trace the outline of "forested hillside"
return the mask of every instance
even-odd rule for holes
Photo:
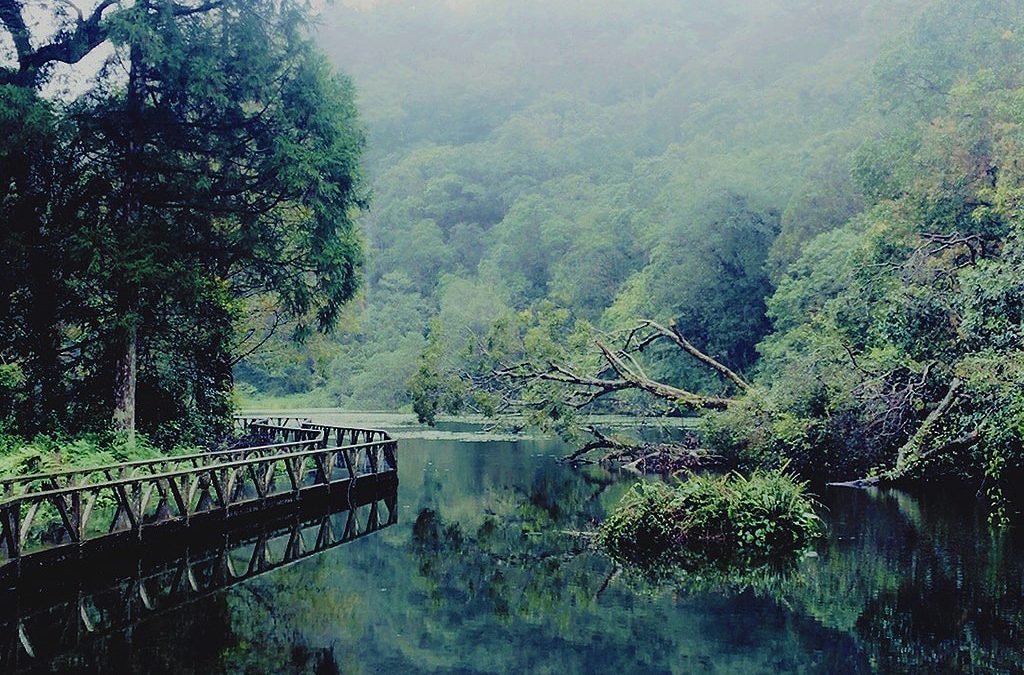
[[[236,370],[244,397],[305,393],[304,401],[360,408],[395,408],[410,404],[409,384],[433,322],[447,352],[458,352],[469,334],[483,334],[494,318],[547,301],[571,309],[573,316],[611,329],[638,316],[676,318],[698,345],[745,371],[758,359],[755,346],[770,328],[764,303],[804,242],[862,212],[867,200],[853,174],[866,143],[927,103],[931,90],[953,81],[959,41],[946,34],[947,11],[923,0],[764,2],[524,2],[484,0],[458,3],[336,3],[323,16],[319,42],[353,76],[367,133],[372,208],[362,222],[368,242],[367,284],[361,301],[334,335],[293,348],[285,330]],[[687,363],[667,356],[653,366],[657,374],[712,389],[716,380]],[[933,53],[908,52],[907,43],[926,40],[929,29],[941,33]],[[923,11],[933,14],[936,26],[923,25],[924,36],[906,30]],[[957,25],[969,37],[983,17]],[[912,69],[912,58],[927,61],[923,71]]]
[[[371,253],[366,294],[345,330],[300,352],[284,343],[239,370],[249,392],[311,392],[311,400],[354,407],[413,407],[427,421],[441,412],[522,413],[526,421],[583,444],[585,432],[621,455],[621,442],[592,429],[584,413],[602,411],[674,415],[711,409],[702,443],[735,467],[789,465],[803,472],[853,478],[879,472],[892,479],[951,475],[987,482],[990,493],[1021,467],[1021,390],[1020,144],[1024,134],[1024,4],[936,0],[929,2],[604,3],[528,3],[476,2],[424,6],[386,2],[334,9],[321,29],[321,41],[338,59],[350,63],[366,109],[375,205],[364,223]]]

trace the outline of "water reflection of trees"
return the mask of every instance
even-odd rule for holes
[[[589,606],[615,570],[607,560],[593,551],[590,542],[594,524],[602,518],[607,507],[609,487],[616,485],[609,474],[595,467],[582,474],[555,469],[540,472],[526,489],[514,488],[488,494],[485,509],[473,517],[450,521],[428,500],[420,509],[413,527],[412,550],[435,607],[458,606],[462,612],[467,602],[485,606],[500,617],[525,617],[566,605]]]
[[[512,490],[488,500],[491,510],[475,519],[446,519],[437,509],[422,507],[415,522],[412,547],[435,607],[487,608],[502,619],[593,607],[609,586],[649,595],[666,594],[678,602],[680,597],[714,596],[739,598],[761,597],[822,627],[849,635],[872,670],[887,672],[1024,672],[1024,574],[1019,552],[1008,535],[990,538],[982,513],[974,514],[969,505],[917,500],[899,492],[843,494],[832,500],[832,515],[838,532],[811,557],[784,565],[776,562],[745,566],[732,561],[618,572],[614,563],[596,551],[579,532],[590,528],[613,502],[604,483],[564,473],[539,476],[527,490]]]
[[[898,511],[902,537],[864,538],[862,558],[870,554],[882,557],[898,568],[893,570],[897,583],[881,588],[864,604],[854,627],[880,669],[889,672],[1024,672],[1024,565],[1011,533],[991,534],[981,510],[964,509],[964,503],[944,498],[917,500],[895,491],[877,498],[882,511]]]
[[[972,504],[937,495],[916,499],[899,491],[833,494],[832,513],[835,531],[816,562],[803,566],[803,579],[786,590],[779,598],[824,624],[855,636],[875,669],[884,672],[1024,672],[1024,624],[1021,553],[1007,534],[994,538],[988,531],[983,510]]]
[[[425,592],[435,636],[442,635],[467,648],[466,656],[447,662],[447,668],[466,669],[469,663],[512,670],[530,663],[558,663],[568,672],[692,672],[696,670],[720,670],[724,672],[766,672],[796,668],[807,653],[826,652],[816,657],[827,669],[854,664],[853,673],[867,664],[856,662],[852,640],[833,635],[813,621],[790,617],[785,607],[753,593],[731,576],[732,592],[697,592],[695,576],[689,588],[623,574],[616,563],[591,544],[589,535],[627,488],[593,466],[592,473],[578,473],[554,466],[537,472],[525,487],[512,487],[487,494],[482,512],[456,515],[428,497],[417,512],[410,549]],[[489,654],[469,656],[481,650],[480,644],[486,644]],[[764,575],[773,583],[787,576]]]
[[[825,493],[833,535],[817,549],[818,556],[801,559],[785,569],[722,570],[716,575],[700,569],[653,577],[616,572],[616,563],[593,548],[585,536],[618,500],[625,486],[599,470],[577,473],[552,464],[510,481],[455,494],[445,492],[445,481],[429,472],[407,529],[394,528],[339,553],[310,560],[231,592],[221,609],[228,633],[219,640],[218,669],[236,672],[330,672],[335,669],[459,672],[499,671],[621,672],[795,672],[1024,672],[1023,561],[1011,538],[989,539],[982,515],[965,517],[965,505],[892,493]]]

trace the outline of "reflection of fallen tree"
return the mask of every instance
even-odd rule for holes
[[[451,607],[453,612],[471,602],[481,603],[497,616],[538,616],[567,603],[587,605],[593,602],[614,572],[613,564],[592,545],[596,523],[605,517],[608,490],[615,484],[614,476],[598,466],[588,466],[579,471],[568,471],[554,464],[539,472],[525,488],[504,488],[491,493],[486,510],[453,518],[436,505],[423,505],[413,524],[411,548],[422,576],[426,579],[428,591],[438,602],[438,607]]]
[[[522,521],[510,521],[489,515],[478,525],[449,520],[437,511],[428,508],[420,510],[413,527],[413,551],[418,561],[419,572],[428,582],[428,591],[440,607],[449,608],[461,607],[470,602],[483,603],[498,617],[542,615],[572,599],[587,605],[595,599],[607,575],[606,566],[592,556],[589,537],[553,529],[541,530],[531,527]]]

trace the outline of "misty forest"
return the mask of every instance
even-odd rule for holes
[[[0,598],[0,672],[63,672],[946,672],[1024,672],[1024,546],[1019,539],[1024,477],[1024,0],[0,0]]]

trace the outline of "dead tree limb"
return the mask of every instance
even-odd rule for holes
[[[660,382],[648,376],[642,367],[628,351],[613,349],[598,339],[595,344],[605,360],[606,365],[596,377],[582,374],[566,366],[550,361],[543,370],[525,363],[493,371],[496,377],[517,380],[535,380],[560,383],[586,389],[585,393],[573,396],[569,404],[581,409],[610,393],[632,389],[644,391],[658,398],[672,402],[682,407],[695,410],[705,409],[720,410],[727,408],[734,401],[728,398],[701,395],[687,390]],[[729,369],[705,355],[701,362],[713,362],[726,371],[743,384],[743,388],[750,388],[745,382]],[[616,377],[605,378],[600,375],[612,372]]]
[[[961,235],[958,231],[950,234],[932,233],[922,233],[921,238],[925,241],[936,245],[926,252],[929,256],[936,256],[949,249],[959,246],[964,247],[967,251],[971,264],[975,264],[980,257],[984,257],[986,243],[984,238],[979,234]]]
[[[828,483],[831,486],[839,487],[864,488],[875,487],[885,483],[891,483],[899,481],[905,477],[914,466],[930,456],[965,450],[979,443],[982,439],[981,429],[976,429],[939,446],[931,447],[922,454],[909,458],[912,463],[904,465],[902,469],[898,468],[882,476],[872,476],[852,481]]]
[[[601,341],[596,341],[597,346],[610,366],[619,376],[620,380],[629,383],[632,387],[649,393],[659,398],[667,400],[691,409],[726,409],[734,400],[712,396],[704,396],[676,387],[659,382],[649,377],[633,359],[613,351]]]
[[[959,378],[955,378],[943,398],[938,404],[935,409],[930,412],[918,429],[899,450],[894,471],[894,477],[905,474],[912,464],[923,459],[932,453],[932,443],[934,439],[936,425],[956,401],[963,383]]]
[[[729,381],[741,392],[750,391],[751,385],[734,371],[697,348],[672,324],[666,327],[653,321],[641,321],[630,330],[621,346],[614,347],[601,338],[593,341],[602,359],[601,365],[588,372],[552,360],[531,362],[527,360],[514,365],[500,365],[491,369],[486,378],[491,391],[518,385],[512,397],[521,402],[531,394],[527,389],[530,383],[553,383],[566,386],[567,394],[563,397],[546,392],[536,406],[551,404],[553,398],[559,398],[559,403],[578,409],[584,409],[607,395],[629,390],[642,392],[680,408],[691,410],[724,410],[734,403],[736,399],[715,395],[704,395],[654,379],[646,371],[636,355],[655,342],[667,339],[685,352]],[[693,466],[706,457],[702,453],[679,445],[629,442],[607,436],[594,427],[589,427],[592,440],[564,458],[565,461],[593,461],[581,459],[600,448],[608,451],[599,461],[603,463],[619,461],[634,467],[651,462],[660,467]],[[503,409],[513,408],[512,401],[503,398]]]
[[[579,459],[589,453],[599,449],[619,449],[627,447],[628,444],[614,439],[604,434],[595,427],[591,426],[586,430],[596,438],[582,446],[577,450],[563,458],[562,461],[571,462]]]
[[[928,415],[916,431],[899,450],[895,467],[884,474],[848,482],[831,483],[835,486],[861,488],[872,487],[880,484],[897,482],[905,478],[914,468],[930,457],[969,449],[983,440],[983,433],[980,427],[939,445],[935,445],[937,427],[943,418],[960,398],[963,381],[956,377],[951,383],[945,395]]]
[[[670,323],[668,328],[653,321],[647,320],[640,324],[651,329],[658,335],[665,337],[703,364],[716,371],[734,384],[742,391],[748,391],[751,385],[735,372],[717,360],[698,349],[688,340],[682,334],[674,322]]]
[[[712,457],[702,451],[681,445],[658,443],[635,442],[606,435],[594,426],[589,426],[586,431],[595,438],[561,460],[570,463],[586,462],[606,465],[617,462],[627,471],[642,472],[650,465],[654,466],[656,471],[668,472],[685,468],[690,469],[703,464]],[[608,451],[598,459],[585,459],[585,456],[596,450]]]
[[[494,371],[494,375],[500,378],[515,380],[535,380],[559,383],[584,388],[586,392],[572,398],[570,405],[577,408],[583,408],[601,397],[614,392],[634,388],[633,384],[625,380],[619,379],[606,379],[581,375],[564,366],[549,362],[547,370],[540,370],[532,368],[524,364]]]

